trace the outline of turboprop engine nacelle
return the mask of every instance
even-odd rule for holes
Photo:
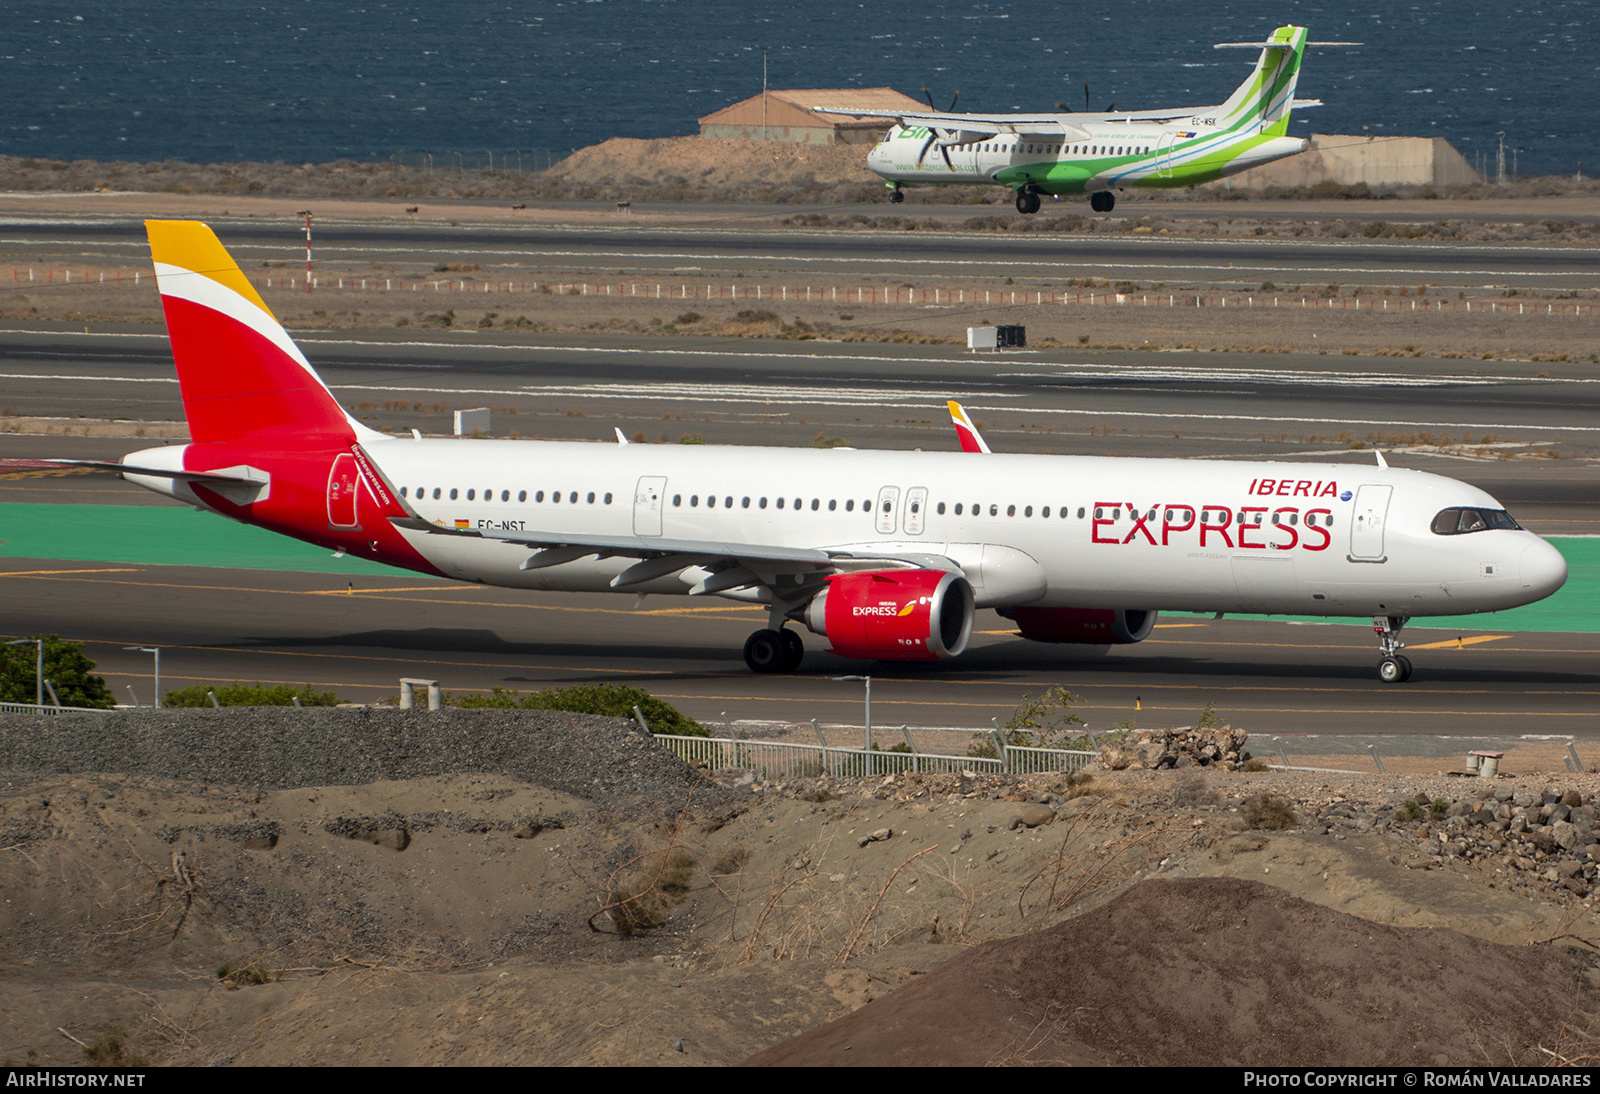
[[[1068,644],[1116,645],[1137,643],[1148,637],[1154,627],[1158,613],[1152,610],[1116,609],[1089,609],[1019,606],[999,612],[1005,617],[1013,620],[1024,638],[1035,641]]]
[[[959,573],[931,570],[890,570],[844,574],[830,579],[827,587],[806,606],[802,621],[814,633],[828,637],[836,653],[847,657],[888,660],[936,660],[956,657],[964,651],[971,636],[976,602],[971,585]]]

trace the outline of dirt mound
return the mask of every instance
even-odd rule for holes
[[[648,199],[813,201],[826,197],[837,200],[862,200],[881,192],[881,183],[865,166],[867,148],[859,145],[832,146],[786,142],[765,142],[692,136],[653,140],[615,138],[581,149],[546,172],[547,177],[572,185],[593,187],[621,197]]]
[[[1314,905],[1257,882],[1213,878],[1141,882],[1118,899],[1050,929],[984,945],[836,1022],[775,1046],[746,1062],[761,1065],[974,1065],[1020,1063],[1252,1066],[1292,1061],[1303,1066],[1551,1063],[1535,1046],[1555,1047],[1577,1036],[1599,1003],[1584,959],[1572,951],[1496,945],[1449,930],[1388,927]]]

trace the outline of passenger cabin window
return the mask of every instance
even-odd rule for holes
[[[1438,535],[1458,535],[1494,529],[1515,530],[1521,527],[1505,510],[1497,510],[1470,508],[1447,508],[1436,515],[1431,524],[1431,530]]]

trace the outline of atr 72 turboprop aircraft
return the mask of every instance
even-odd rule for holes
[[[390,437],[348,416],[206,225],[152,220],[147,226],[192,442],[132,453],[111,467],[136,484],[237,520],[357,556],[442,577],[527,589],[721,596],[765,606],[768,622],[745,642],[744,658],[754,672],[793,671],[804,653],[794,622],[823,637],[845,657],[909,661],[954,658],[966,649],[977,608],[998,608],[1028,640],[1102,645],[1137,642],[1150,634],[1159,609],[1372,617],[1380,639],[1382,680],[1404,680],[1412,671],[1395,634],[1409,617],[1491,611],[1540,600],[1564,584],[1564,558],[1479,489],[1435,475],[1368,465],[1223,462],[1027,455],[701,447]],[[969,451],[986,451],[970,422]]]
[[[896,123],[868,155],[867,167],[886,180],[893,202],[903,201],[902,186],[935,184],[1001,184],[1014,190],[1017,210],[1027,215],[1039,211],[1041,195],[1089,194],[1092,210],[1109,213],[1114,207],[1116,190],[1128,188],[1171,188],[1208,182],[1310,149],[1310,141],[1286,135],[1292,106],[1319,106],[1321,101],[1293,99],[1306,43],[1306,28],[1284,25],[1264,43],[1222,43],[1215,48],[1261,48],[1261,55],[1250,77],[1220,106],[1095,113],[977,114],[938,112],[897,115]],[[860,108],[815,108],[818,113],[863,116]],[[1350,45],[1357,43],[1317,42],[1314,46]]]

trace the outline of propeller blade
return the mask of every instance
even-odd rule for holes
[[[1057,111],[1069,113],[1074,111],[1072,108],[1060,102],[1055,102],[1054,106]]]
[[[951,103],[946,112],[952,112],[959,100],[961,92],[958,88],[953,97]]]
[[[929,135],[922,146],[916,161],[917,167],[921,166],[927,152],[938,137],[937,130],[930,130]]]
[[[941,142],[940,147],[942,156],[946,165],[949,170],[954,171],[953,163],[951,159],[948,146]]]
[[[1085,112],[1089,112],[1089,81],[1085,76],[1083,81],[1084,87],[1085,106],[1084,108]]]
[[[929,89],[926,85],[923,85],[922,89],[925,99],[928,103],[930,110],[936,111],[937,109],[931,97],[931,93]]]
[[[1117,103],[1114,99],[1104,110],[1105,113],[1110,113],[1116,111]]]

